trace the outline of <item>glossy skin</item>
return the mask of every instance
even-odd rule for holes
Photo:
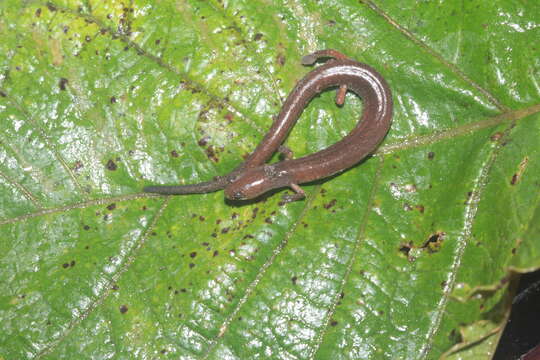
[[[225,197],[234,200],[245,200],[254,198],[272,189],[290,186],[297,194],[285,199],[289,201],[298,200],[304,196],[303,192],[297,184],[313,181],[330,176],[350,168],[376,149],[390,128],[392,116],[392,99],[390,90],[385,80],[372,68],[364,64],[351,60],[334,50],[322,50],[303,58],[303,64],[311,64],[321,58],[333,58],[309,73],[299,81],[286,100],[277,118],[264,138],[255,150],[244,163],[227,175],[215,178],[213,181],[181,186],[153,186],[145,188],[144,191],[165,194],[205,193],[225,188]],[[339,87],[336,100],[340,106],[343,102],[346,91],[350,90],[362,98],[364,106],[362,115],[358,124],[351,132],[338,142],[316,153],[297,159],[289,159],[273,164],[264,164],[278,149],[312,98],[324,90],[333,87]]]

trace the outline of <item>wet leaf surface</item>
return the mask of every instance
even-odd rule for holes
[[[467,341],[477,345],[457,358],[488,358],[496,343],[491,336],[505,320],[508,271],[530,271],[539,268],[540,130],[540,9],[538,3],[507,1],[454,3],[371,1],[123,1],[5,1],[0,8],[0,359],[40,358],[326,359],[377,358],[436,359]],[[307,200],[279,206],[282,190],[256,202],[241,205],[224,202],[223,192],[168,198],[141,193],[144,185],[191,183],[229,172],[257,145],[294,84],[310,70],[300,65],[301,56],[322,48],[334,48],[379,70],[393,90],[395,109],[393,127],[375,155],[333,179],[305,186]],[[361,111],[361,100],[348,94],[344,108],[335,107],[332,92],[325,92],[311,103],[286,142],[298,158],[336,142],[354,126]]]

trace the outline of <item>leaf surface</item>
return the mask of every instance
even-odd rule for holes
[[[488,358],[495,345],[493,334],[504,322],[507,305],[507,282],[510,271],[531,271],[539,268],[540,160],[540,9],[538,3],[498,0],[489,2],[355,1],[87,1],[5,1],[0,6],[0,359],[119,358],[230,359],[435,359],[445,354],[455,358]],[[222,192],[168,198],[141,193],[144,185],[190,183],[207,180],[234,169],[261,140],[289,91],[311,69],[300,66],[301,55],[329,47],[376,68],[391,85],[395,105],[393,127],[374,155],[348,171],[327,180],[305,186],[306,200],[280,206],[281,190],[255,202],[239,205],[225,202]],[[332,92],[324,92],[309,105],[286,142],[298,158],[331,145],[353,128],[361,112],[361,100],[349,94],[342,109],[335,106]],[[460,341],[477,345],[460,353]]]

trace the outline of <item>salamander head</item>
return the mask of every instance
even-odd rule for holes
[[[278,174],[275,170],[273,165],[263,165],[246,171],[242,174],[233,182],[225,188],[225,197],[231,200],[246,200],[255,198],[270,190],[282,187],[288,186],[290,183],[289,177],[282,174]]]

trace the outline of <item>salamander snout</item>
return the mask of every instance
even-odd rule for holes
[[[277,175],[272,165],[265,165],[247,170],[225,188],[225,197],[231,200],[246,200],[255,198],[270,190],[288,185],[289,183],[286,177]]]

